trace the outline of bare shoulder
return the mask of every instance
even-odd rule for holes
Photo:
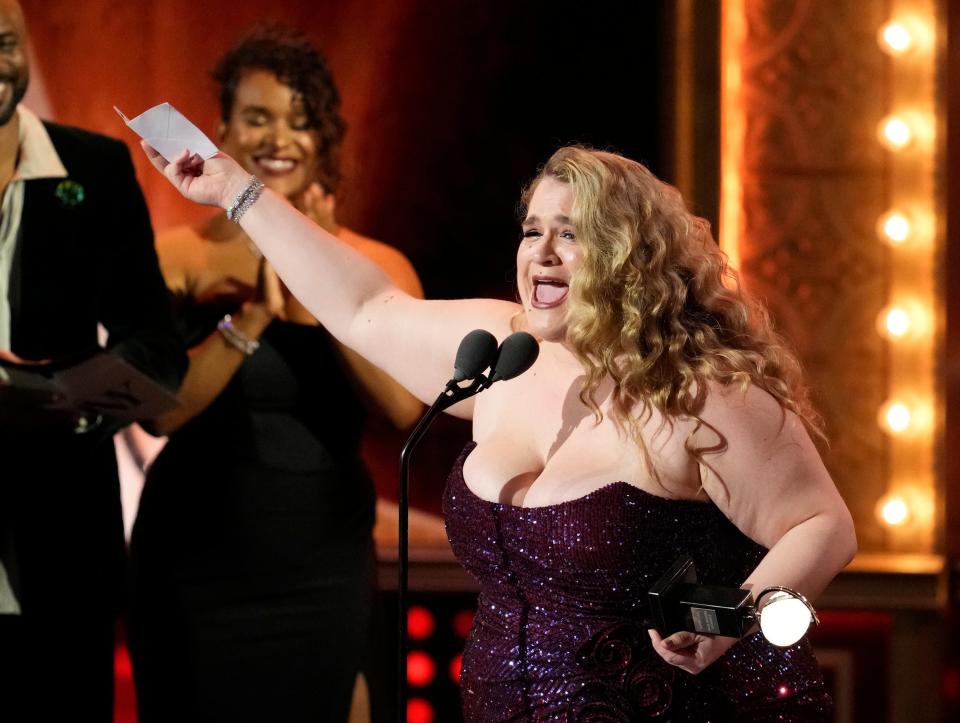
[[[405,255],[394,247],[384,242],[365,236],[345,227],[341,226],[338,233],[338,237],[364,255],[375,260],[379,258],[402,259],[409,264]]]
[[[794,412],[783,407],[773,395],[755,384],[723,384],[708,381],[708,388],[703,408],[700,415],[703,424],[696,434],[701,442],[713,442],[708,447],[723,440],[725,447],[733,443],[755,447],[760,447],[778,442],[805,440],[809,439],[803,420]]]
[[[203,265],[205,240],[201,226],[182,225],[168,229],[157,234],[156,244],[161,270],[168,287],[174,291],[187,291],[191,281]]]
[[[728,419],[750,424],[765,425],[773,422],[782,423],[785,415],[796,418],[795,414],[785,409],[773,395],[754,383],[742,384],[725,384],[709,381],[702,416],[719,420]]]
[[[182,225],[169,228],[158,233],[156,237],[156,243],[159,252],[172,258],[186,257],[195,249],[197,245],[203,241],[202,227],[191,225]]]
[[[423,293],[421,284],[412,263],[400,250],[383,242],[359,234],[345,227],[341,227],[338,234],[339,238],[382,268],[396,284],[413,296],[422,297]]]

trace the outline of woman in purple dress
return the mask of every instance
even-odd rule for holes
[[[305,218],[222,154],[203,162],[187,155],[168,161],[146,146],[152,161],[187,198],[230,209],[294,294],[342,342],[381,367],[423,400],[429,402],[450,376],[458,340],[473,328],[489,328],[498,339],[523,329],[541,339],[540,357],[529,372],[451,408],[452,414],[473,420],[473,439],[450,475],[444,499],[449,536],[457,556],[482,585],[477,615],[464,656],[461,682],[467,721],[827,720],[831,704],[808,642],[780,650],[754,634],[741,640],[686,632],[662,639],[650,626],[646,591],[681,553],[693,557],[703,582],[760,589],[781,584],[814,599],[853,556],[856,544],[852,521],[808,434],[816,427],[795,359],[772,329],[765,310],[741,290],[702,220],[691,215],[674,189],[659,181],[644,166],[614,154],[568,146],[557,151],[525,192],[522,235],[517,254],[519,304],[493,300],[423,301],[404,294],[373,264]]]

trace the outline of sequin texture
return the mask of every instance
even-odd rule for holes
[[[757,634],[736,644],[726,655],[695,677],[666,663],[654,652],[648,636],[647,590],[681,553],[692,555],[702,583],[734,586],[743,581],[767,551],[738,531],[713,504],[656,497],[624,482],[615,482],[577,500],[543,507],[526,508],[484,501],[470,491],[463,479],[463,463],[474,446],[471,442],[461,455],[448,478],[443,502],[448,536],[457,558],[481,585],[477,611],[464,653],[460,679],[466,723],[522,722],[553,723],[660,721],[829,721],[832,706],[812,651],[806,639],[789,649],[775,648]]]

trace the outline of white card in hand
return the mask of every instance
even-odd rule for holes
[[[197,127],[169,103],[164,102],[149,109],[133,119],[128,119],[120,109],[114,106],[115,110],[128,126],[169,161],[179,156],[185,149],[200,156],[205,160],[219,152],[217,146]]]

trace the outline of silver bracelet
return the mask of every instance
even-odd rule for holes
[[[251,356],[257,351],[260,345],[259,341],[249,338],[234,327],[231,315],[227,314],[217,323],[217,329],[228,344],[238,350],[246,356]]]
[[[238,194],[226,212],[227,218],[234,222],[238,222],[243,215],[259,198],[264,188],[264,184],[256,176],[251,175],[248,185]]]

